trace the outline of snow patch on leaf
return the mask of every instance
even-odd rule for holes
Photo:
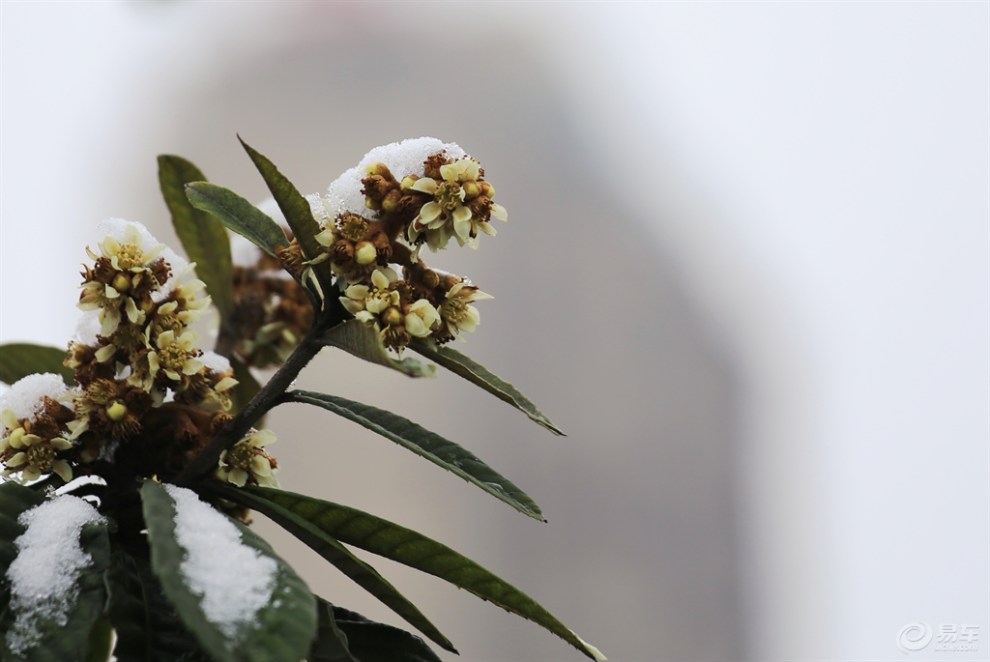
[[[10,609],[14,616],[14,623],[6,634],[7,647],[14,653],[20,655],[40,642],[42,636],[38,628],[43,622],[52,622],[61,627],[67,623],[68,615],[78,596],[77,582],[81,570],[92,564],[92,557],[81,549],[79,542],[81,530],[86,524],[104,521],[92,505],[77,497],[66,495],[45,502],[22,513],[17,520],[27,530],[14,541],[19,553],[7,570],[6,576],[11,585]]]
[[[180,570],[190,591],[201,597],[201,607],[208,621],[220,630],[229,642],[234,643],[238,641],[246,625],[254,622],[257,612],[270,603],[276,582],[277,565],[275,560],[244,544],[239,530],[229,519],[201,500],[190,490],[167,484],[163,486],[175,503],[176,541],[186,552],[186,557],[180,565]]]

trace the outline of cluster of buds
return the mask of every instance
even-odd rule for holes
[[[218,411],[230,409],[228,392],[236,383],[229,366],[221,357],[207,357],[197,346],[197,334],[189,327],[204,314],[210,298],[202,293],[205,284],[193,277],[193,266],[161,245],[139,224],[115,220],[105,224],[108,235],[99,245],[101,255],[87,249],[95,264],[84,268],[80,308],[96,314],[100,324],[95,338],[85,332],[71,345],[67,365],[76,371],[77,380],[86,393],[77,409],[88,414],[97,409],[118,405],[126,407],[129,394],[137,402],[143,398],[131,394],[135,391],[144,392],[153,404],[160,405],[169,394],[178,402]],[[94,420],[100,416],[88,415],[86,420]]]
[[[449,342],[463,332],[474,330],[481,318],[473,303],[491,297],[461,277],[430,269],[419,255],[424,244],[433,252],[445,248],[453,238],[462,246],[478,247],[481,235],[496,235],[491,220],[507,220],[505,208],[494,202],[495,188],[484,179],[484,169],[458,146],[427,137],[379,147],[369,152],[358,166],[348,171],[330,185],[327,196],[310,200],[315,216],[322,221],[323,229],[316,238],[325,249],[343,295],[339,298],[346,309],[359,319],[377,328],[385,345],[399,352],[415,338],[430,338],[439,343]]]
[[[44,474],[55,473],[67,482],[73,475],[72,463],[79,457],[75,442],[77,428],[73,411],[66,404],[71,401],[60,376],[52,374],[26,376],[0,398],[0,459],[4,467],[3,476],[18,475],[27,481],[35,480]]]
[[[313,323],[313,311],[304,291],[284,269],[280,262],[258,249],[238,235],[233,235],[232,242],[234,260],[233,277],[234,309],[229,322],[229,332],[234,339],[233,352],[245,365],[263,369],[279,365],[286,360]]]
[[[45,473],[55,473],[68,482],[81,466],[97,463],[129,462],[136,471],[145,475],[180,470],[230,417],[231,390],[237,384],[227,358],[199,349],[197,336],[190,326],[204,314],[210,299],[203,294],[204,283],[194,278],[193,266],[155,240],[142,225],[115,219],[103,223],[106,235],[95,251],[86,249],[92,263],[84,267],[79,307],[84,311],[76,341],[71,342],[64,364],[74,371],[76,385],[69,390],[57,375],[35,375],[22,379],[0,397],[0,457],[5,473],[30,482]],[[274,459],[263,475],[269,485],[273,479]]]

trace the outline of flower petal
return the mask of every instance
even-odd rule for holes
[[[414,190],[432,195],[437,191],[437,183],[433,178],[425,177],[415,181],[410,188]]]
[[[27,461],[27,457],[26,453],[22,452],[16,453],[5,462],[6,466],[11,468],[15,468],[26,463]]]
[[[440,204],[435,201],[430,201],[423,205],[419,213],[419,223],[423,225],[427,225],[439,217],[442,211]]]
[[[57,460],[52,464],[52,469],[63,481],[67,483],[71,481],[73,476],[73,472],[71,466],[64,460]]]
[[[227,481],[239,487],[243,487],[246,483],[249,475],[242,469],[235,467],[229,471]]]
[[[453,212],[454,223],[456,228],[457,224],[471,220],[473,214],[469,207],[458,205]]]

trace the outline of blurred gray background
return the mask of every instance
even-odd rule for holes
[[[388,442],[323,412],[292,405],[272,415],[283,487],[366,509],[438,538],[520,586],[615,660],[986,660],[988,625],[988,66],[987,3],[106,3],[2,3],[2,173],[0,177],[0,343],[24,339],[61,345],[72,334],[79,265],[99,219],[115,215],[146,223],[161,240],[175,241],[157,188],[155,155],[174,152],[195,161],[211,179],[260,201],[267,191],[235,140],[236,132],[274,160],[305,192],[319,191],[373,146],[425,134],[456,142],[481,160],[511,218],[479,251],[449,250],[428,258],[432,265],[468,276],[497,299],[480,305],[484,324],[460,348],[524,390],[570,436],[557,439],[453,375],[417,382],[327,351],[303,374],[300,385],[391,408],[465,445],[534,496],[550,521],[539,525]],[[578,655],[544,631],[433,579],[375,559],[374,564],[449,635],[467,660],[565,660]],[[262,520],[257,526],[302,573],[316,592],[374,618],[400,623],[307,549]],[[898,650],[898,631],[918,622],[979,626],[983,639],[975,653]]]

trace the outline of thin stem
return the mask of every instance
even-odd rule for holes
[[[177,476],[175,482],[181,485],[188,485],[214,470],[222,453],[238,442],[256,422],[282,401],[282,397],[301,371],[327,344],[321,339],[327,330],[343,322],[349,315],[335,295],[321,301],[308,287],[300,283],[311,298],[315,315],[313,326],[285,362],[242,410],[221,429],[213,439]],[[325,296],[335,291],[332,286],[324,291]]]
[[[277,404],[284,393],[302,370],[325,345],[317,338],[322,331],[318,327],[314,326],[274,375],[245,407],[218,432],[216,436],[178,475],[175,482],[181,485],[187,485],[208,473],[216,467],[222,452],[229,449],[241,439],[259,419]]]

